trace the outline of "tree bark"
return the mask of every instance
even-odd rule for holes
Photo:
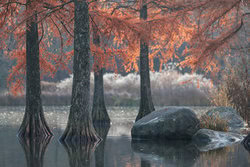
[[[46,151],[46,149],[48,145],[51,140],[52,137],[51,136],[48,136],[44,137],[32,139],[30,138],[18,138],[21,145],[22,145],[25,155],[27,163],[27,167],[43,167],[44,155]]]
[[[39,52],[38,26],[37,23],[37,16],[34,12],[34,16],[28,20],[27,19],[26,26],[26,105],[24,118],[18,133],[18,136],[23,137],[30,137],[30,138],[42,136],[51,136],[53,135],[48,126],[45,119],[42,106],[41,97],[40,75]],[[27,11],[30,4],[30,0],[27,0]]]
[[[104,94],[103,77],[104,73],[104,69],[103,67],[99,67],[98,64],[99,63],[95,55],[94,56],[94,66],[95,64],[94,73],[94,95],[93,100],[92,113],[93,123],[96,124],[110,124],[110,118],[109,118],[105,104]],[[93,43],[98,47],[100,47],[100,36],[99,36],[97,27],[94,27],[93,30]]]
[[[70,112],[68,120],[67,126],[64,133],[61,138],[62,141],[71,141],[78,142],[76,141],[92,142],[99,141],[100,137],[96,133],[92,123],[92,120],[90,112],[90,46],[89,41],[90,43],[89,28],[89,21],[88,4],[86,0],[74,0],[75,7],[74,28],[74,51],[73,74],[73,82],[71,102]]]
[[[149,43],[145,42],[145,39],[141,39],[140,42],[140,105],[139,112],[136,118],[136,121],[155,110],[154,107],[151,94],[150,78],[149,69],[149,60],[148,56],[149,50],[148,44]],[[143,4],[140,10],[140,19],[147,20],[147,5],[145,4]]]

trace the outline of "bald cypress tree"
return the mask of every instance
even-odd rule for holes
[[[100,140],[99,136],[97,135],[93,126],[90,111],[90,51],[89,14],[88,4],[86,0],[74,0],[75,9],[74,26],[74,51],[73,74],[73,82],[71,102],[70,112],[68,120],[67,126],[64,133],[61,138],[62,141],[71,141],[77,142],[81,141],[88,142],[94,142]]]
[[[149,50],[148,43],[144,41],[146,40],[144,39],[140,39],[140,105],[139,112],[136,118],[136,121],[155,110],[154,107],[151,94],[150,78],[149,69],[149,59],[148,54],[149,56]],[[143,0],[142,8],[141,6],[140,13],[140,19],[147,20],[147,6]]]

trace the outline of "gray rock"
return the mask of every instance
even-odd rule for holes
[[[237,143],[243,140],[244,138],[241,134],[229,132],[224,132],[216,131],[208,129],[201,129],[193,136],[192,140],[198,147],[200,151],[205,151],[212,150],[223,147],[229,146],[235,143]]]
[[[138,139],[150,139],[155,138],[160,139],[164,138],[165,139],[191,139],[194,134],[200,129],[200,123],[195,113],[191,110],[187,108],[176,108],[171,107],[173,108],[168,108],[153,112],[147,115],[136,122],[133,126],[131,133],[133,139],[137,138]]]
[[[206,114],[206,115],[211,116],[218,116],[220,119],[228,121],[229,130],[239,129],[240,128],[244,127],[244,121],[242,117],[238,114],[236,110],[230,107],[216,107],[216,108],[209,110]]]

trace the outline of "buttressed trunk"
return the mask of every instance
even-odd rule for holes
[[[34,14],[26,23],[26,105],[24,118],[18,133],[18,137],[27,137],[34,138],[32,137],[53,136],[46,122],[44,117],[41,99],[40,75],[39,54],[39,44],[38,33],[37,16],[34,10]],[[27,0],[27,10],[30,6],[31,2]]]
[[[88,142],[94,142],[100,140],[99,136],[96,133],[93,126],[90,111],[90,46],[89,41],[90,43],[89,28],[89,20],[88,5],[86,0],[74,0],[75,7],[74,28],[74,51],[73,74],[73,82],[71,102],[70,112],[68,120],[67,126],[64,133],[61,138],[62,141],[66,141],[77,142],[81,141]]]
[[[141,39],[140,42],[140,105],[139,112],[136,118],[136,121],[155,110],[154,107],[151,94],[150,78],[149,69],[149,60],[148,56],[149,50],[148,43],[143,39]],[[147,20],[147,5],[143,4],[140,10],[140,19]]]
[[[103,77],[104,73],[104,69],[103,67],[99,67],[98,64],[99,63],[95,55],[94,56],[94,62],[95,66],[94,71],[94,95],[93,100],[92,113],[93,123],[96,124],[110,124],[110,118],[109,118],[105,104],[104,94]],[[99,36],[97,27],[94,27],[93,39],[93,43],[98,47],[100,47],[100,36]]]

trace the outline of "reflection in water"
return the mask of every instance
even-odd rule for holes
[[[131,143],[133,151],[139,155],[141,157],[142,161],[146,160],[150,161],[155,160],[163,162],[163,164],[167,164],[171,166],[183,166],[190,167],[194,165],[196,160],[197,158],[198,160],[199,154],[200,154],[198,150],[191,142],[187,141],[151,141],[147,140],[147,141],[132,140],[132,143]]]
[[[27,167],[43,167],[44,155],[46,151],[46,149],[52,137],[50,136],[46,137],[44,137],[32,139],[23,137],[18,138],[20,143],[21,144],[25,154],[27,165]]]
[[[141,167],[151,167],[150,161],[147,160],[143,158],[141,158]]]
[[[203,152],[200,154],[200,158],[198,160],[195,165],[195,167],[203,166],[220,167],[245,167],[249,166],[250,162],[250,156],[241,144],[236,144],[231,147],[226,147],[213,150],[207,152]]]
[[[104,154],[105,144],[107,136],[110,126],[111,125],[102,126],[104,125],[94,125],[94,127],[99,136],[103,139],[96,149],[95,152],[95,162],[96,166],[94,167],[104,167]]]
[[[95,149],[98,143],[94,142],[81,142],[67,141],[63,141],[62,144],[64,147],[68,155],[69,161],[69,166],[72,167],[90,167],[90,160],[91,156]]]
[[[104,140],[96,149],[95,154],[92,146],[85,145],[67,144],[65,147],[57,141],[63,132],[66,125],[68,115],[69,107],[51,107],[45,107],[45,117],[53,131],[55,140],[51,140],[46,150],[47,141],[36,142],[27,140],[20,144],[16,137],[16,133],[22,120],[24,107],[0,107],[0,167],[21,167],[30,166],[41,167],[43,163],[43,167],[101,167],[153,167],[182,166],[186,167],[190,166],[195,167],[247,167],[250,163],[250,155],[243,145],[239,143],[226,148],[204,152],[200,152],[188,142],[164,142],[160,143],[136,141],[131,142],[130,131],[137,113],[138,109],[125,108],[109,109],[109,115],[111,116],[112,124],[110,128],[106,139],[101,133],[106,131],[98,132]],[[96,156],[89,155],[93,152]]]

